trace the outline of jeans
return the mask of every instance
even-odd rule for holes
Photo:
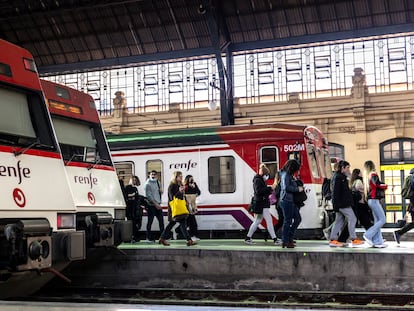
[[[347,223],[347,226],[349,234],[350,239],[352,240],[356,239],[355,228],[357,220],[357,219],[352,208],[351,207],[348,207],[344,208],[339,208],[339,211],[336,211],[334,224],[331,232],[330,239],[333,240],[338,240],[339,236],[339,235]]]
[[[292,202],[283,200],[279,202],[283,212],[284,220],[282,231],[282,240],[284,244],[286,244],[293,241],[295,232],[299,225],[301,221],[301,216],[299,212],[299,208]]]
[[[386,223],[385,214],[383,208],[380,203],[381,202],[377,199],[369,199],[368,201],[368,205],[370,208],[372,212],[374,220],[374,224],[366,231],[365,236],[367,238],[372,241],[374,245],[379,245],[383,244],[383,239],[381,231],[381,227]]]
[[[164,231],[161,234],[161,238],[165,240],[169,237],[172,229],[175,225],[177,222],[173,220],[170,220],[168,224]],[[187,241],[191,240],[190,236],[187,230],[187,221],[188,220],[184,219],[178,223],[181,225],[179,227],[181,231],[182,234]]]
[[[155,217],[157,218],[159,225],[160,232],[164,232],[164,225],[163,212],[161,209],[157,209],[156,207],[151,205],[150,207],[149,205],[147,211],[148,217],[146,231],[147,229],[147,239],[149,240],[153,240],[151,229],[154,218]]]
[[[272,239],[276,239],[276,236],[273,225],[272,218],[270,212],[270,208],[263,208],[263,213],[261,214],[255,214],[255,218],[249,229],[247,236],[249,238],[251,238],[257,229],[257,228],[264,218],[266,222],[267,228],[268,231]]]

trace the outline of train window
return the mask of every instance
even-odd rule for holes
[[[316,178],[319,177],[319,173],[317,161],[317,156],[316,151],[314,146],[309,144],[306,144],[307,153],[308,157],[309,166],[312,173],[312,176]]]
[[[119,178],[123,180],[123,181],[126,186],[129,182],[132,175],[135,175],[135,171],[134,164],[133,162],[116,162],[115,165],[116,172]]]
[[[322,161],[322,165],[324,174],[324,177],[329,178],[333,177],[332,176],[332,172],[331,159],[328,150],[324,149],[322,149],[321,152],[321,156],[320,160]]]
[[[155,171],[157,172],[157,177],[162,191],[163,179],[163,165],[162,161],[157,159],[158,160],[150,160],[146,162],[146,167],[147,179],[150,175],[150,172],[154,170]]]
[[[22,93],[12,91],[0,88],[0,97],[2,98],[0,120],[0,132],[8,134],[21,136],[26,137],[35,138],[36,136],[33,126],[28,106],[28,99],[26,95]],[[9,116],[13,116],[12,118]]]
[[[208,160],[208,173],[209,193],[230,193],[235,192],[235,161],[234,157],[230,156],[220,156],[218,157],[210,157]]]
[[[260,162],[266,164],[270,170],[270,178],[273,179],[276,173],[279,169],[279,162],[278,151],[277,147],[264,147],[260,149]]]

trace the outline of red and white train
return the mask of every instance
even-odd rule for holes
[[[1,199],[0,212],[0,297],[10,296],[23,290],[27,293],[36,288],[35,284],[27,282],[28,277],[38,278],[39,271],[58,270],[71,261],[85,258],[85,232],[76,230],[76,207],[73,200],[60,150],[54,132],[32,55],[28,51],[0,39],[0,195]]]
[[[45,80],[40,80],[50,113],[65,165],[66,172],[76,208],[76,229],[86,231],[87,247],[113,246],[124,240],[131,240],[131,224],[125,223],[125,202],[111,157],[105,137],[95,105],[94,99],[88,94],[69,87]]]
[[[266,163],[272,173],[267,183],[271,184],[276,173],[288,159],[296,158],[301,164],[300,176],[304,183],[308,198],[301,210],[302,222],[298,231],[299,237],[310,238],[321,237],[323,228],[329,224],[329,218],[321,196],[321,186],[325,177],[330,178],[332,174],[327,140],[317,128],[310,126],[276,123],[270,124],[230,126],[215,128],[201,128],[116,135],[108,134],[107,138],[118,173],[128,175],[135,174],[144,182],[151,170],[156,170],[161,178],[162,188],[167,189],[173,171],[180,170],[185,175],[192,174],[201,191],[201,195],[197,199],[199,210],[197,217],[199,228],[206,235],[218,237],[244,234],[254,218],[247,210],[253,192],[252,179],[258,169],[260,163]],[[163,191],[162,204],[166,209],[167,203],[167,192]],[[277,220],[276,211],[272,208],[275,223]],[[140,193],[144,195],[144,189],[141,184]],[[155,221],[152,229],[158,228]],[[142,231],[145,227],[145,216]]]

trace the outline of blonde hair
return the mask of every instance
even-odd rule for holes
[[[178,184],[177,179],[177,177],[181,175],[182,177],[182,172],[180,171],[174,171],[171,179],[170,184]]]
[[[369,160],[364,163],[364,166],[363,181],[365,197],[368,198],[369,198],[368,193],[369,195],[370,181],[370,174],[373,172],[375,172],[375,164],[370,160]]]
[[[263,173],[269,173],[270,171],[268,167],[265,165],[267,164],[261,163],[259,167],[259,169],[262,169]]]

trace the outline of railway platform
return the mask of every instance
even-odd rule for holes
[[[245,245],[242,239],[217,239],[213,240],[203,239],[195,246],[187,247],[184,240],[172,240],[170,246],[165,246],[155,243],[138,242],[133,244],[127,243],[122,244],[116,249],[110,250],[96,258],[90,258],[85,262],[73,263],[64,273],[72,282],[68,287],[83,287],[88,286],[102,288],[136,289],[161,288],[184,289],[250,290],[351,292],[413,293],[414,288],[414,240],[411,233],[403,238],[400,245],[393,241],[390,229],[384,229],[388,247],[383,249],[371,248],[367,244],[351,247],[331,248],[326,240],[297,240],[296,248],[288,249],[273,245],[271,240],[267,241],[256,239],[256,245]],[[48,285],[55,289],[60,286],[61,280],[56,280]]]

